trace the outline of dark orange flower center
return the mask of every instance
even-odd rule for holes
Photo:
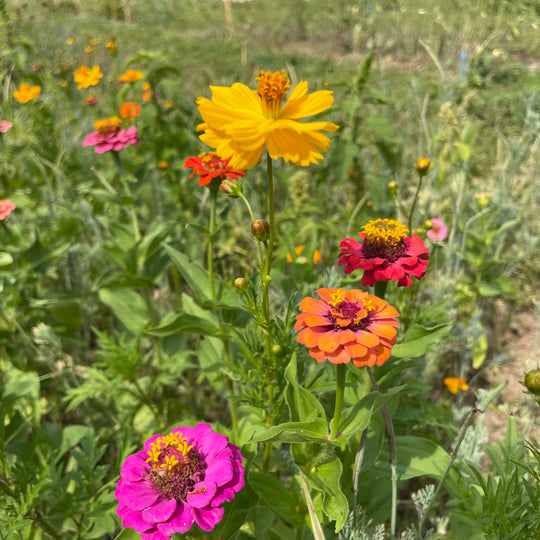
[[[275,73],[261,71],[259,75],[256,79],[259,83],[257,93],[261,99],[262,109],[263,115],[267,118],[279,119],[279,114],[282,101],[290,88],[290,82],[284,70]]]
[[[119,117],[112,117],[110,118],[103,119],[95,122],[94,127],[102,134],[116,133],[120,128],[122,121]]]
[[[363,241],[362,250],[366,258],[380,258],[385,259],[390,262],[394,262],[402,256],[403,256],[407,249],[407,245],[404,240],[407,235],[408,229],[399,221],[388,219],[377,219],[369,222],[362,227],[366,235]]]
[[[335,329],[349,329],[353,331],[365,329],[368,325],[369,321],[369,312],[375,309],[370,300],[353,302],[343,300],[344,294],[344,289],[339,289],[332,295],[332,299],[329,303],[331,307],[330,311],[330,315],[334,323]]]
[[[187,446],[187,438],[183,437],[181,432],[171,433],[164,437],[158,437],[155,442],[151,444],[151,449],[148,453],[147,463],[150,463],[152,468],[148,474],[151,485],[158,490],[164,497],[179,500],[186,500],[187,495],[193,492],[193,486],[204,479],[204,473],[207,466],[198,451],[193,449],[192,445]]]

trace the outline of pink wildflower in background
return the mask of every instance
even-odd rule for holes
[[[1,121],[0,122],[0,133],[5,133],[13,127],[13,125],[12,123],[8,121],[3,120]]]
[[[132,144],[137,145],[139,141],[136,127],[132,126],[126,129],[121,129],[122,120],[117,117],[110,118],[97,121],[94,125],[97,131],[87,135],[83,143],[83,147],[95,146],[95,153],[103,153],[111,150],[118,151]]]
[[[185,534],[196,523],[202,530],[211,531],[224,516],[223,502],[232,500],[237,492],[244,486],[244,469],[241,464],[243,458],[238,448],[224,436],[212,431],[211,425],[199,424],[194,427],[174,428],[168,436],[155,435],[145,442],[144,450],[128,456],[122,467],[115,495],[119,502],[118,513],[124,527],[130,527],[141,534],[142,540],[167,540],[175,533]]]
[[[446,239],[448,235],[448,228],[446,224],[440,219],[436,218],[432,218],[431,221],[432,225],[432,229],[427,231],[427,237],[431,240],[436,242],[438,241],[442,241]]]
[[[17,207],[16,206],[12,201],[8,200],[0,200],[0,220],[4,220],[11,212],[13,210]]]

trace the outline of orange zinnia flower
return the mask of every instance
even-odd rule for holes
[[[381,365],[391,356],[391,348],[395,343],[398,324],[394,317],[400,316],[396,309],[380,298],[359,290],[321,288],[315,291],[323,300],[306,297],[301,303],[299,309],[304,312],[297,316],[295,330],[299,332],[297,340],[308,347],[310,356],[320,363],[326,359],[333,364],[347,364],[352,360],[356,367]]]
[[[141,110],[140,106],[135,103],[131,102],[125,102],[120,109],[120,115],[124,118],[128,118],[132,120],[139,116]]]
[[[26,83],[21,83],[18,90],[13,93],[13,97],[21,103],[26,103],[31,100],[35,98],[40,94],[41,90],[41,86],[37,85],[33,86]]]
[[[444,383],[452,394],[457,394],[461,390],[465,391],[469,388],[464,378],[447,377],[444,379]]]

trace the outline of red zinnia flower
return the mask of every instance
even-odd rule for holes
[[[215,177],[221,181],[227,178],[236,179],[241,176],[244,176],[244,172],[240,170],[235,170],[232,166],[228,165],[231,158],[223,159],[219,157],[216,153],[212,152],[207,153],[206,152],[197,156],[193,156],[187,159],[184,164],[184,168],[193,168],[193,172],[190,176],[191,179],[196,174],[200,175],[198,182],[200,186],[208,185]]]
[[[369,222],[363,226],[364,232],[359,232],[362,242],[349,238],[344,239],[340,245],[341,250],[344,255],[339,259],[338,264],[346,264],[345,273],[348,274],[357,269],[363,269],[364,273],[360,283],[365,286],[372,286],[379,281],[398,281],[398,286],[409,287],[412,283],[411,275],[420,278],[425,274],[429,257],[429,250],[415,233],[409,237],[405,234],[409,231],[401,222],[389,219],[379,219]]]
[[[392,347],[396,340],[396,328],[400,324],[393,318],[399,316],[397,310],[378,297],[359,290],[321,288],[315,291],[323,300],[306,297],[301,303],[299,309],[304,312],[297,316],[296,331],[300,330],[296,340],[308,347],[310,356],[320,363],[326,359],[333,364],[347,364],[351,359],[356,367],[382,365],[390,356]]]

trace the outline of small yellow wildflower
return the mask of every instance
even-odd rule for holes
[[[26,103],[31,100],[35,98],[40,94],[41,90],[41,86],[37,85],[34,86],[27,83],[21,83],[18,90],[13,93],[14,98],[21,103]]]
[[[78,89],[86,88],[97,85],[102,77],[103,75],[101,71],[99,66],[95,66],[90,69],[86,66],[83,65],[76,70],[73,75],[75,81],[78,85]]]
[[[141,71],[132,69],[130,69],[118,77],[118,82],[123,83],[133,83],[143,78],[143,75]]]

